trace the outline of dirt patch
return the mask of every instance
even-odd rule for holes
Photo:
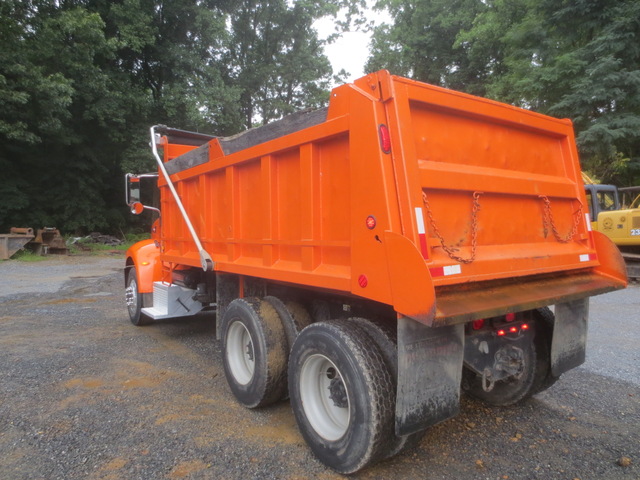
[[[171,479],[181,479],[190,477],[197,473],[210,468],[211,464],[206,464],[200,460],[193,460],[191,461],[182,462],[175,467],[174,467],[168,476]]]
[[[35,285],[38,291],[0,296],[0,409],[0,479],[62,478],[66,480],[157,479],[343,479],[315,459],[298,432],[288,401],[255,411],[242,408],[232,397],[222,370],[220,346],[215,339],[215,317],[208,315],[164,321],[142,328],[130,325],[124,305],[122,273],[108,264],[98,277],[73,279],[69,276],[86,276],[63,262],[51,264],[45,276],[66,279],[54,293]],[[640,480],[640,384],[634,373],[627,379],[594,372],[589,365],[619,373],[621,367],[637,373],[637,362],[622,363],[610,342],[612,321],[637,318],[637,296],[631,290],[628,296],[617,297],[610,309],[605,301],[594,304],[590,330],[591,340],[600,346],[584,366],[565,374],[554,387],[517,407],[492,408],[463,396],[460,415],[429,430],[416,449],[381,463],[352,477],[366,479],[546,480],[551,479]],[[639,344],[633,329],[625,328],[625,346]],[[31,279],[45,278],[41,271]]]

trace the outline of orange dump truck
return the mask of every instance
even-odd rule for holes
[[[571,122],[379,72],[334,89],[327,109],[299,113],[230,138],[215,137],[159,126],[151,128],[153,153],[157,160],[160,205],[151,240],[134,245],[127,253],[125,274],[127,306],[134,325],[216,309],[217,337],[222,341],[224,370],[233,395],[249,409],[289,398],[301,433],[319,460],[341,473],[351,473],[418,442],[424,429],[457,414],[461,390],[494,405],[513,404],[550,386],[564,372],[584,362],[589,297],[627,286],[624,264],[614,244],[591,229]],[[128,202],[136,214],[147,208],[136,200],[144,175],[128,175]]]

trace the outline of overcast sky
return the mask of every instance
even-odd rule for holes
[[[348,82],[364,76],[364,65],[368,57],[370,34],[359,31],[350,31],[342,34],[338,40],[331,44],[325,46],[325,53],[331,62],[335,73],[343,69],[349,73]],[[330,34],[334,33],[334,19],[330,17],[326,17],[315,22],[315,26],[321,39],[326,39]],[[384,22],[391,23],[387,12],[375,12],[370,8],[367,13],[367,17],[377,25]]]

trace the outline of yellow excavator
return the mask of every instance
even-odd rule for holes
[[[620,249],[627,264],[628,275],[632,278],[640,278],[640,186],[618,188],[613,185],[597,184],[587,175],[583,173],[583,178],[590,216],[592,221],[592,228],[608,236]]]

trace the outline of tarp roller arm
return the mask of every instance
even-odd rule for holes
[[[173,128],[163,125],[155,125],[155,133],[168,137],[169,143],[173,143],[185,145],[200,146],[216,138],[215,136]]]
[[[180,198],[171,180],[163,162],[158,152],[157,145],[156,128],[164,133],[168,130],[175,130],[162,126],[152,126],[150,130],[152,151],[161,172],[173,196],[195,244],[198,250],[201,264],[204,271],[213,271],[214,263],[210,255],[205,251]]]

